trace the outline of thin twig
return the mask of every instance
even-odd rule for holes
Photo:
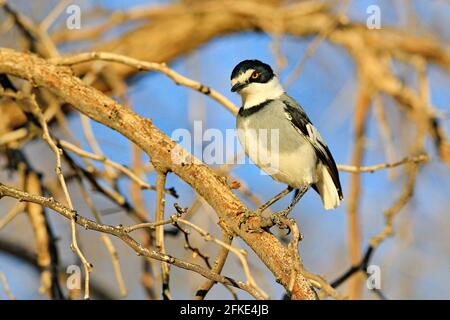
[[[164,63],[160,63],[148,62],[113,53],[105,52],[90,52],[88,53],[83,53],[67,57],[50,59],[51,62],[57,65],[73,65],[96,60],[115,62],[124,64],[139,70],[154,71],[158,71],[164,74],[173,80],[177,84],[191,88],[204,94],[210,97],[227,108],[232,114],[237,114],[238,108],[224,96],[217,91],[200,83],[183,76],[171,69]]]
[[[124,231],[128,233],[135,230],[143,228],[152,228],[161,227],[164,225],[171,223],[181,223],[191,227],[204,237],[205,241],[212,241],[216,243],[229,251],[232,251],[240,260],[242,264],[245,275],[246,275],[248,284],[256,289],[263,296],[267,298],[267,294],[258,287],[250,271],[246,258],[246,252],[243,250],[236,249],[226,242],[220,240],[214,237],[208,232],[207,232],[191,222],[181,218],[180,217],[186,213],[187,209],[180,208],[177,204],[175,204],[178,214],[176,215],[172,215],[170,219],[154,222],[156,223],[148,223],[136,225],[124,228]]]
[[[39,205],[28,203],[26,209],[29,220],[33,230],[37,256],[37,261],[41,269],[41,285],[38,292],[48,294],[51,298],[52,280],[51,269],[52,259],[50,251],[51,243],[51,239],[48,230],[48,224],[43,207]],[[28,192],[41,195],[43,194],[43,189],[40,175],[34,171],[27,168],[27,165],[23,164],[26,169],[23,172],[23,181],[24,189]]]
[[[128,291],[126,287],[122,272],[121,270],[120,263],[117,251],[111,240],[107,235],[102,233],[100,237],[110,255],[115,275],[118,285],[121,296],[124,297],[126,296]],[[78,183],[80,188],[81,193],[87,205],[91,211],[95,219],[98,223],[102,223],[101,217],[95,206],[93,201],[83,184],[81,177],[77,176]]]
[[[190,263],[176,258],[169,255],[164,255],[156,251],[146,249],[127,234],[122,226],[113,226],[101,224],[86,218],[80,215],[76,215],[76,223],[84,228],[113,235],[119,238],[136,252],[136,254],[166,262],[181,268],[195,272],[209,279],[239,288],[247,292],[257,299],[264,299],[265,297],[257,290],[252,286],[246,283],[229,278],[213,272],[196,264]],[[0,198],[5,196],[15,198],[24,201],[36,203],[53,210],[71,221],[74,215],[72,210],[54,199],[31,194],[10,186],[0,183]]]
[[[80,259],[84,267],[85,273],[85,287],[84,298],[89,300],[89,274],[92,270],[92,266],[83,255],[78,245],[76,231],[76,212],[74,209],[62,171],[61,160],[62,151],[56,144],[50,135],[47,124],[41,111],[33,95],[31,95],[29,99],[31,112],[36,116],[42,128],[43,132],[42,138],[49,146],[56,156],[56,168],[55,166],[56,173],[66,199],[68,205],[73,214],[71,221],[71,229],[72,241],[71,246]]]
[[[156,223],[160,222],[164,220],[164,215],[165,201],[164,192],[166,180],[166,172],[157,171],[156,194],[156,204],[155,221]],[[169,265],[165,262],[161,262],[162,291],[162,296],[164,300],[172,300],[171,296],[169,283],[170,277],[170,269]],[[161,254],[165,254],[164,229],[164,225],[157,225],[155,233],[155,244],[156,248]]]
[[[116,191],[112,189],[108,189],[98,182],[95,176],[90,172],[86,169],[80,166],[64,151],[64,158],[72,169],[79,175],[83,177],[87,180],[94,190],[99,192],[116,204],[123,210],[132,216],[136,221],[141,222],[146,222],[147,220],[144,213],[139,211],[130,204],[123,195]],[[113,211],[116,212],[117,210]]]
[[[366,135],[366,129],[370,108],[370,104],[373,94],[371,90],[370,83],[366,80],[363,72],[359,69],[359,79],[360,77],[359,89],[353,121],[354,125],[354,144],[352,154],[352,165],[358,167],[363,163],[365,153]],[[348,229],[348,250],[352,264],[356,264],[361,255],[361,238],[362,240],[360,221],[360,205],[362,188],[361,183],[361,175],[353,173],[350,180],[350,188],[347,205]],[[360,277],[356,278],[352,278],[349,287],[349,295],[351,299],[358,299],[360,295],[362,279]]]
[[[180,218],[176,218],[176,222],[184,224],[196,230],[199,234],[203,236],[206,241],[212,241],[223,247],[227,249],[233,253],[238,257],[242,264],[244,272],[246,276],[248,284],[253,287],[259,292],[262,297],[268,298],[267,294],[257,285],[252,275],[251,274],[250,269],[248,265],[246,257],[247,253],[243,250],[239,250],[228,244],[214,237],[208,232],[207,232],[191,222]]]
[[[384,146],[384,150],[387,162],[393,162],[396,157],[396,150],[394,144],[394,136],[391,128],[389,125],[388,120],[381,95],[376,93],[373,98],[373,102],[374,116],[378,125],[378,129],[380,133],[381,142]],[[389,173],[392,178],[396,176],[397,170],[391,170]]]
[[[148,298],[151,300],[156,300],[157,298],[154,285],[156,277],[155,273],[157,270],[156,261],[152,259],[144,259],[142,262],[142,273],[141,280]],[[133,203],[139,211],[144,212],[146,211],[141,187],[138,183],[131,181],[130,186],[130,194]],[[137,175],[143,175],[145,174],[142,158],[142,152],[140,148],[134,144],[131,144],[132,154],[132,168]],[[142,237],[142,245],[148,248],[151,248],[154,242],[151,234],[143,232]],[[127,97],[124,92],[124,100],[128,101]]]
[[[98,143],[93,132],[93,131],[90,118],[81,113],[79,114],[80,118],[84,135],[90,147],[96,155],[105,158],[103,152]],[[115,178],[115,174],[113,170],[103,162],[104,167],[107,174],[107,176],[111,181]]]
[[[215,260],[212,270],[213,271],[220,274],[226,261],[229,252],[228,248],[222,246],[220,251],[218,255]],[[197,288],[195,299],[198,300],[203,300],[216,282],[215,281],[207,280]],[[232,243],[233,237],[226,232],[222,231],[223,242],[229,245]]]
[[[2,229],[10,222],[19,214],[25,210],[26,205],[22,203],[19,203],[14,205],[0,221],[0,230]]]
[[[59,140],[60,146],[72,152],[73,152],[79,156],[102,162],[103,163],[108,166],[116,169],[125,175],[138,184],[140,188],[145,189],[152,190],[156,190],[155,186],[150,185],[142,179],[134,172],[130,169],[125,166],[111,160],[103,155],[92,153],[82,149],[64,140]],[[167,193],[177,198],[177,195],[172,188],[163,190]]]
[[[371,246],[375,248],[385,239],[393,234],[393,221],[395,216],[406,204],[411,198],[413,194],[415,186],[416,179],[418,172],[418,165],[410,165],[413,167],[409,168],[408,178],[400,196],[388,209],[384,211],[385,225],[382,231],[376,235],[371,238],[369,242]]]
[[[294,287],[296,277],[297,277],[298,273],[302,272],[302,267],[300,257],[298,251],[298,244],[302,237],[299,230],[297,223],[292,219],[286,219],[290,230],[292,234],[290,243],[288,245],[288,249],[289,249],[292,261],[292,269],[289,282],[288,289],[289,296],[292,296],[292,291]]]
[[[66,7],[70,4],[70,0],[62,0],[58,2],[58,3],[42,21],[40,22],[39,27],[42,32],[47,32],[48,30],[55,21]]]
[[[202,253],[199,248],[194,247],[191,243],[190,238],[190,231],[185,229],[181,226],[178,223],[174,222],[174,226],[183,234],[185,242],[185,248],[190,251],[192,252],[192,256],[193,258],[200,257],[208,268],[211,269],[211,265],[209,261],[209,256],[205,254]]]
[[[346,12],[351,3],[352,2],[348,0],[344,0],[341,8],[338,13],[330,23],[327,27],[323,28],[310,44],[308,46],[302,58],[294,68],[294,69],[288,76],[283,87],[287,88],[292,85],[295,80],[301,73],[305,64],[310,57],[312,57],[320,45],[336,28],[340,23],[347,21]]]
[[[417,163],[429,161],[429,157],[426,153],[421,155],[417,156],[406,157],[396,162],[379,164],[371,166],[362,166],[340,165],[337,166],[339,170],[344,171],[355,173],[360,172],[368,172],[372,173],[378,170],[392,168],[405,164],[412,163]]]
[[[0,270],[0,283],[2,283],[4,292],[8,296],[10,300],[16,300],[16,298],[12,292],[11,291],[7,280],[4,274]]]
[[[156,227],[165,225],[170,224],[172,224],[174,221],[172,217],[174,216],[172,216],[168,219],[167,219],[155,222],[150,222],[137,224],[130,226],[124,228],[124,232],[129,233],[139,229],[143,229],[147,228],[152,230],[156,230]]]

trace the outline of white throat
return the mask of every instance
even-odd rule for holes
[[[243,108],[247,109],[262,103],[270,99],[275,99],[279,98],[283,93],[284,95],[284,90],[276,76],[274,76],[269,82],[265,83],[251,83],[239,92],[241,96]]]

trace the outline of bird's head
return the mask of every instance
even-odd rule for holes
[[[275,99],[282,95],[284,91],[277,77],[274,73],[270,65],[264,63],[258,60],[244,60],[235,66],[231,74],[231,83],[232,87],[230,91],[239,93],[242,98],[244,108],[251,107],[270,99]]]

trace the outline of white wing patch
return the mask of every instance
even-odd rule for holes
[[[289,121],[292,121],[292,117],[290,113],[289,112],[285,112],[285,115]]]
[[[322,138],[319,132],[311,123],[307,123],[306,126],[307,135],[305,136],[302,131],[298,127],[294,125],[294,127],[304,138],[310,142],[313,147],[317,149],[325,155],[327,154],[326,149],[325,151],[326,144]],[[286,118],[290,121],[292,121],[293,117],[292,116],[289,112],[285,112],[285,114]]]
[[[318,130],[311,124],[307,124],[306,126],[308,133],[309,136],[314,143],[320,142],[321,143],[324,145],[326,145],[323,140]]]
[[[306,126],[306,127],[308,134],[308,139],[313,146],[325,155],[327,154],[326,149],[325,151],[326,144],[323,140],[318,130],[310,123],[309,122]]]

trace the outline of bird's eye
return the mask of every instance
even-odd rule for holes
[[[260,73],[257,71],[256,71],[252,73],[251,78],[252,79],[258,79],[260,77]]]

